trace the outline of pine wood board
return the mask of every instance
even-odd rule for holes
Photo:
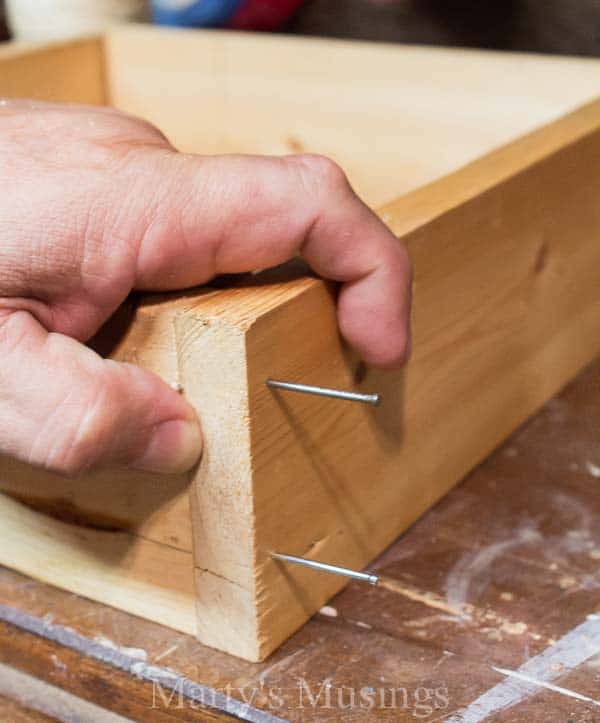
[[[20,42],[0,44],[0,95],[7,97],[17,97],[56,102],[67,102],[94,105],[101,105],[107,103],[103,41],[99,38],[86,39],[40,45],[32,43]]]
[[[342,165],[360,196],[374,208],[457,169],[523,134],[566,113],[600,93],[600,63],[596,60],[455,49],[220,32],[183,33],[139,27],[113,31],[106,38],[108,102],[154,121],[177,147],[190,152],[221,153],[239,152],[277,154],[313,152],[329,155]]]
[[[39,514],[4,495],[0,495],[0,512],[3,534],[1,558],[6,564],[39,580],[51,583],[178,630],[192,634],[196,633],[196,613],[192,569],[192,555],[124,532],[107,532],[92,530],[80,525],[62,523],[51,516]]]
[[[354,183],[375,203],[399,196],[377,211],[407,244],[415,267],[414,356],[405,371],[387,376],[367,369],[339,342],[332,287],[293,269],[286,279],[274,272],[236,280],[231,286],[143,299],[123,323],[116,319],[93,343],[115,358],[134,361],[178,385],[200,413],[206,444],[202,463],[190,476],[172,477],[105,472],[80,480],[67,480],[0,459],[0,487],[14,499],[0,499],[14,543],[0,552],[0,561],[52,583],[188,632],[195,631],[202,642],[250,660],[263,659],[345,583],[340,579],[283,567],[269,558],[275,549],[357,567],[363,567],[600,350],[600,103],[596,101],[564,117],[560,114],[599,91],[598,62],[487,55],[293,40],[247,38],[222,34],[177,34],[128,29],[111,32],[105,39],[36,50],[37,65],[22,48],[0,53],[0,93],[24,94],[59,100],[108,101],[154,120],[185,150],[282,152],[300,105],[315,136],[299,145],[347,160]],[[382,393],[384,404],[376,409],[316,398],[271,392],[264,384],[267,376]],[[379,110],[388,98],[395,125],[406,109],[391,90],[394,82],[406,84],[407,100],[426,121],[419,142],[400,125],[385,155],[371,139],[390,144],[391,134]],[[449,94],[459,80],[473,115],[447,114]],[[254,86],[262,101],[236,137],[232,118],[251,109]],[[494,79],[501,85],[488,114],[478,103]],[[344,147],[328,146],[331,126],[354,128],[354,136],[339,135]],[[473,162],[481,154],[556,116],[555,121]],[[526,80],[509,104],[512,75],[517,67]],[[414,170],[403,154],[405,148],[419,154],[423,172]],[[41,89],[45,66],[57,70],[57,82]],[[483,141],[472,129],[493,118]],[[319,116],[316,100],[331,95],[332,101]],[[469,161],[468,165],[425,186],[419,185]],[[302,48],[307,61],[300,69],[295,59]],[[71,90],[67,76],[72,66],[78,66]],[[197,130],[203,117],[209,145]],[[440,164],[439,148],[452,150]]]
[[[358,368],[348,364],[334,329],[333,310],[328,321],[321,310],[328,304],[321,287],[261,319],[249,337],[258,346],[248,354],[254,465],[260,643],[287,637],[298,621],[320,607],[342,584],[335,577],[282,567],[268,558],[273,549],[359,568],[365,565],[600,351],[600,204],[596,203],[600,180],[600,133],[596,130],[571,139],[571,144],[405,235],[416,270],[414,306],[414,355],[405,372],[397,375],[367,374],[359,389],[380,392],[385,402],[377,410],[309,397],[282,395],[276,400],[261,382],[267,376],[348,388]],[[292,355],[283,341],[292,327],[296,341]],[[597,103],[591,127],[598,127],[600,107]],[[460,185],[461,178],[447,178],[448,188]],[[404,223],[399,202],[398,227]]]
[[[597,553],[600,548],[600,505],[593,465],[600,466],[597,431],[600,414],[600,358],[504,443],[374,562],[372,569],[399,582],[396,590],[368,587],[354,581],[262,664],[250,663],[205,647],[191,637],[0,568],[0,660],[81,697],[136,720],[194,720],[202,715],[191,698],[158,699],[159,707],[152,710],[152,684],[141,679],[170,671],[189,684],[188,692],[198,700],[205,685],[215,691],[230,690],[238,706],[250,699],[255,711],[294,723],[306,721],[309,699],[299,708],[298,680],[303,678],[315,697],[326,679],[332,678],[332,703],[330,709],[323,694],[314,714],[345,722],[351,714],[360,719],[414,722],[413,710],[399,697],[397,710],[376,706],[370,711],[360,710],[360,688],[444,689],[449,703],[438,708],[439,715],[478,704],[477,699],[504,679],[489,666],[515,670],[538,655],[574,649],[564,645],[564,637],[598,611],[598,595],[592,581],[599,579]],[[554,692],[533,690],[514,707],[493,713],[502,719],[544,723],[553,717],[593,716],[594,706]],[[571,671],[552,665],[553,684],[597,699],[597,670],[592,647],[574,646],[590,659]],[[432,600],[464,600],[475,609],[471,620],[457,620],[401,593],[414,589]],[[357,691],[354,710],[349,709],[349,687]],[[216,714],[235,713],[234,705],[222,706]],[[265,690],[281,694],[282,703],[263,694]],[[203,699],[216,707],[221,703],[205,693]],[[140,670],[140,657],[147,657],[147,670]],[[137,674],[120,672],[133,666]],[[80,636],[75,650],[72,636]],[[345,685],[343,699],[336,694]]]

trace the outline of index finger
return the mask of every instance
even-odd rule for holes
[[[280,264],[300,253],[320,276],[342,283],[339,299],[338,316],[341,333],[367,362],[383,368],[400,365],[408,354],[411,271],[406,249],[376,215],[353,192],[343,172],[334,162],[319,156],[297,156],[278,158],[239,156],[208,157],[186,156],[162,151],[146,150],[137,163],[154,165],[133,188],[146,205],[139,217],[149,219],[137,255],[136,288],[158,290],[175,289],[203,283],[218,274],[247,272]]]

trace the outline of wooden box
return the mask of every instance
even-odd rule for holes
[[[201,415],[206,441],[203,461],[191,477],[167,477],[107,471],[82,479],[62,479],[4,458],[0,464],[0,562],[40,579],[194,635],[207,644],[254,661],[265,657],[345,584],[343,579],[276,563],[270,553],[277,550],[361,569],[600,351],[600,101],[600,61],[205,32],[160,31],[148,28],[121,28],[102,37],[40,48],[8,46],[0,51],[0,94],[115,106],[153,121],[184,151],[279,153],[310,151],[332,155],[347,171],[354,186],[408,245],[415,266],[413,358],[404,372],[387,375],[365,369],[339,341],[331,292],[317,278],[257,276],[225,288],[141,300],[113,339],[112,356],[137,362],[179,385]],[[383,403],[377,408],[310,396],[273,393],[264,384],[267,377],[382,393]]]

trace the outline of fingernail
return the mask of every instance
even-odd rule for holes
[[[197,420],[188,421],[184,420],[172,420],[163,423],[156,427],[143,454],[131,463],[130,467],[138,470],[169,474],[183,473],[191,468],[199,459],[202,448],[202,434]]]

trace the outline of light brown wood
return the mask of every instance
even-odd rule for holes
[[[65,522],[85,525],[89,528],[109,531],[114,530],[134,533],[146,539],[188,552],[192,551],[192,535],[188,496],[189,477],[185,476],[169,476],[113,470],[86,475],[84,479],[68,478],[38,470],[32,475],[31,466],[4,457],[1,462],[0,490],[36,510],[50,514]],[[100,352],[108,353],[116,360],[135,363],[157,374],[172,385],[180,382],[174,326],[172,316],[178,305],[167,302],[161,303],[161,297],[155,297],[134,310],[129,306],[122,307],[119,318],[113,318],[107,332],[102,332],[97,336],[95,345]]]
[[[501,145],[558,117],[600,94],[600,61],[466,50],[219,32],[183,32],[136,27],[111,31],[106,39],[109,103],[155,122],[177,147],[185,151],[209,153],[252,153],[285,154],[305,151],[328,154],[343,166],[358,193],[372,206],[378,206],[454,170]]]
[[[98,345],[115,358],[136,362],[180,386],[201,415],[206,445],[201,464],[190,478],[105,472],[76,481],[45,474],[10,460],[0,460],[0,517],[13,542],[0,546],[0,561],[44,580],[185,631],[195,630],[202,642],[251,660],[263,659],[344,584],[343,579],[274,564],[269,552],[279,550],[356,567],[363,567],[600,350],[600,102],[592,103],[440,179],[441,175],[593,96],[600,88],[600,62],[373,46],[220,34],[192,34],[130,29],[111,32],[106,41],[106,89],[98,91],[103,48],[96,40],[36,52],[40,61],[56,64],[58,79],[47,97],[102,97],[157,122],[184,150],[280,152],[302,148],[329,153],[348,166],[355,184],[374,202],[399,197],[378,212],[408,245],[415,267],[414,356],[404,372],[386,375],[365,369],[339,341],[332,293],[324,282],[302,275],[285,280],[271,273],[240,280],[232,287],[145,299],[115,341],[115,327]],[[268,377],[383,393],[384,403],[377,409],[321,398],[271,392],[263,384]],[[20,50],[0,61],[0,93],[18,94],[18,67],[38,67]],[[27,72],[22,93],[37,96],[44,69]]]
[[[561,124],[561,147],[515,171],[530,142],[542,148],[558,127],[540,131],[537,139],[524,139],[490,163],[486,160],[431,187],[430,219],[404,236],[416,269],[414,296],[414,356],[403,374],[385,376],[369,372],[358,388],[383,394],[384,403],[377,409],[291,394],[274,395],[263,387],[266,376],[351,389],[359,367],[346,359],[336,334],[332,303],[317,281],[309,291],[257,320],[247,337],[256,547],[257,652],[263,657],[344,584],[335,577],[282,566],[268,558],[273,549],[361,569],[600,351],[600,205],[596,199],[600,185],[600,102]],[[481,173],[485,191],[448,209],[442,207],[473,174]],[[403,229],[403,200],[385,209],[393,228]],[[293,328],[293,348],[285,341]]]
[[[341,345],[336,327],[334,305],[326,285],[315,279],[253,285],[206,295],[177,319],[183,385],[188,396],[214,428],[207,436],[208,459],[196,478],[194,514],[195,554],[201,640],[249,659],[262,659],[345,583],[338,578],[282,566],[269,558],[274,549],[356,567],[364,566],[600,351],[600,205],[595,202],[600,181],[600,103],[595,103],[380,211],[408,245],[415,267],[414,356],[404,373],[389,375],[369,371],[360,384],[361,366]],[[385,403],[377,409],[319,398],[270,392],[263,383],[268,376],[336,387],[381,391]],[[211,466],[210,454],[219,455],[228,454],[225,467]],[[242,362],[234,348],[246,346]],[[228,624],[222,625],[223,605],[228,611]],[[409,214],[418,207],[418,224]],[[247,389],[238,380],[246,373]]]
[[[106,103],[106,91],[102,40],[94,38],[73,41],[39,46],[27,43],[16,43],[0,44],[0,96],[27,98],[56,102],[66,102],[99,105]]]
[[[42,581],[47,582],[190,634],[196,633],[196,613],[191,554],[126,533],[93,530],[80,525],[65,524],[47,515],[36,512],[0,494],[0,518],[2,522],[2,536],[1,557],[3,563]]]
[[[193,579],[192,535],[189,496],[189,476],[163,476],[116,470],[98,472],[79,478],[66,478],[40,470],[6,457],[0,457],[0,516],[5,544],[0,545],[0,560],[14,568],[42,580],[191,634],[196,634],[196,603]],[[111,355],[115,359],[137,363],[158,374],[169,383],[178,383],[179,375],[172,313],[178,306],[156,298],[136,310],[127,326],[114,318],[107,335],[99,335],[99,347],[103,346],[102,336],[110,336],[113,344]],[[125,331],[120,338],[118,332],[123,327]]]

